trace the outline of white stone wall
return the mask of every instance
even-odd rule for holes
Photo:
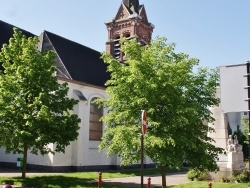
[[[99,98],[106,98],[108,97],[104,89],[100,88],[96,88],[88,86],[80,85],[73,83],[69,83],[69,97],[74,98],[79,100],[73,90],[78,90],[82,92],[82,94],[86,97],[87,101],[79,101],[78,105],[76,105],[73,112],[79,115],[77,116],[81,119],[78,139],[72,143],[71,148],[73,150],[68,152],[71,154],[65,153],[68,157],[71,155],[71,165],[80,167],[81,166],[85,166],[108,165],[117,165],[117,160],[113,158],[107,157],[103,151],[100,152],[98,149],[100,142],[98,141],[89,141],[89,123],[90,107],[90,103],[91,99],[96,97]],[[61,161],[64,159],[56,156],[54,159],[54,164],[59,163],[56,161]],[[104,109],[104,114],[108,112]],[[104,123],[103,130],[104,130],[105,125]]]
[[[91,99],[95,97],[102,98],[108,98],[104,88],[97,88],[85,85],[81,85],[77,83],[73,83],[69,82],[68,84],[69,88],[68,97],[76,99],[80,102],[73,108],[73,113],[77,114],[81,121],[79,124],[79,135],[77,140],[71,142],[69,146],[67,146],[64,153],[49,154],[45,156],[28,154],[28,158],[27,163],[29,164],[46,166],[57,167],[73,166],[76,167],[110,165],[120,166],[120,159],[118,156],[112,157],[107,157],[104,151],[99,151],[98,147],[101,141],[89,141],[89,123],[90,107],[90,103]],[[18,155],[10,154],[9,155],[5,154],[5,149],[0,148],[0,162],[7,162],[16,163],[17,157],[22,157],[22,155]],[[86,97],[87,101],[80,100],[74,91],[75,90],[79,90]],[[150,164],[153,162],[147,157],[144,164]],[[55,145],[50,143],[50,147],[55,149]],[[107,112],[107,109],[104,109],[104,116]],[[59,81],[59,83],[63,83],[65,81]],[[105,125],[104,123],[103,130],[104,130]]]
[[[214,139],[215,141],[214,146],[222,148],[226,150],[227,146],[228,134],[228,123],[232,131],[232,135],[236,130],[237,132],[237,126],[239,125],[241,129],[242,127],[241,122],[241,118],[247,116],[242,112],[237,112],[223,113],[223,112],[220,106],[211,106],[210,109],[215,120],[213,123],[209,123],[208,126],[214,128],[216,132],[208,133],[208,136]],[[224,173],[230,171],[232,171],[232,169],[238,169],[242,166],[238,167],[238,166],[243,164],[243,154],[239,156],[242,158],[240,162],[239,161],[234,158],[233,160],[237,160],[236,161],[232,161],[232,157],[229,156],[230,153],[227,152],[226,154],[222,154],[218,155],[219,159],[217,163],[220,168],[220,173]],[[220,98],[220,88],[217,89],[216,97]]]
[[[0,148],[0,162],[7,162],[14,163],[16,162],[18,157],[22,157],[21,155],[17,154],[6,154],[5,152],[5,148]]]
[[[57,153],[54,155],[50,154],[45,156],[28,154],[28,159],[27,163],[30,164],[48,166],[75,166],[110,165],[119,165],[119,162],[117,162],[116,158],[108,158],[104,152],[99,152],[98,149],[99,142],[93,141],[89,141],[89,125],[90,103],[91,99],[95,97],[102,98],[107,98],[107,96],[104,88],[97,88],[89,86],[84,85],[80,85],[76,83],[68,83],[69,89],[68,97],[79,100],[79,104],[75,105],[73,113],[77,114],[81,121],[78,126],[80,126],[78,140],[74,141],[66,148],[65,153]],[[22,157],[22,155],[9,154],[5,154],[5,149],[0,147],[0,162],[7,162],[16,163],[17,157]],[[87,101],[80,100],[74,91],[75,90],[79,90],[86,97]],[[52,143],[49,147],[56,148]],[[65,81],[59,81],[59,83],[63,83]],[[104,115],[106,112],[104,108]]]
[[[215,132],[208,132],[208,136],[214,139],[215,141],[214,145],[217,147],[220,147],[226,149],[226,143],[228,138],[227,123],[227,118],[222,112],[220,106],[212,106],[210,108],[212,115],[215,120],[213,123],[210,123],[207,125],[215,130]],[[217,88],[217,90],[216,97],[220,98],[220,88]]]
[[[29,164],[41,165],[46,166],[52,166],[53,164],[53,156],[52,154],[41,156],[43,155],[34,155],[30,153],[28,153],[27,162]],[[23,158],[23,155],[21,154],[15,154],[11,153],[6,155],[5,148],[0,148],[0,162],[16,163],[18,157],[19,158]]]

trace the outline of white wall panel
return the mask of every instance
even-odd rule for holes
[[[246,64],[240,64],[238,65],[228,66],[224,66],[220,67],[220,77],[221,97],[221,108],[223,113],[232,112],[248,111],[248,101],[246,101],[248,98],[248,93],[246,88],[247,86],[247,77],[243,75],[247,75],[247,69]]]

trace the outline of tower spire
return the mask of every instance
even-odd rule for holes
[[[135,12],[138,14],[139,12],[139,0],[123,0],[123,3],[130,11]]]

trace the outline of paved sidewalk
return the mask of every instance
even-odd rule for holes
[[[134,177],[116,178],[109,179],[105,179],[102,181],[106,184],[112,184],[114,185],[121,184],[128,187],[131,186],[136,186],[141,185],[141,178],[140,176],[136,176]],[[166,179],[167,186],[173,185],[184,184],[189,182],[189,180],[187,178],[186,174],[182,173],[178,173],[176,174],[167,174]],[[152,176],[145,176],[143,182],[144,180],[144,185],[147,185],[148,179],[150,177],[151,179],[151,185],[154,186],[161,186],[162,184],[162,177],[159,175],[156,175]]]

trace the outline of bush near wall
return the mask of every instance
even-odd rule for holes
[[[235,180],[236,181],[240,183],[245,183],[249,182],[250,176],[250,171],[248,170],[245,170],[241,171],[234,171],[233,173],[233,177]]]
[[[211,180],[211,177],[208,171],[206,170],[204,170],[202,171],[196,168],[192,168],[194,169],[190,169],[187,173],[187,176],[189,180],[193,181],[195,180],[200,181]]]

